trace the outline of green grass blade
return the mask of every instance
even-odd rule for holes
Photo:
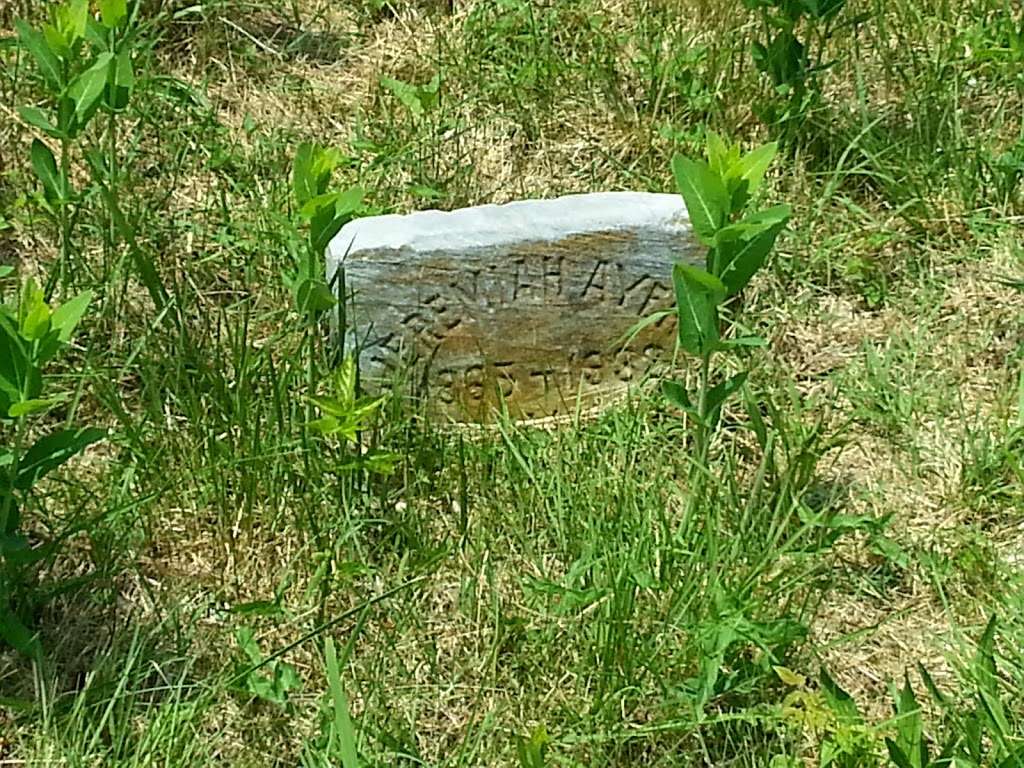
[[[325,653],[328,679],[334,708],[334,716],[332,737],[337,735],[343,768],[359,768],[359,763],[356,746],[356,736],[350,716],[347,698],[342,685],[336,652],[332,638],[328,637],[325,641]]]

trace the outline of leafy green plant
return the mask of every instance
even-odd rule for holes
[[[926,669],[918,664],[918,674],[934,705],[931,711],[942,716],[930,721],[911,684],[910,675],[905,675],[903,685],[891,689],[893,717],[879,724],[867,724],[852,696],[841,688],[823,668],[815,686],[804,676],[782,667],[776,667],[777,676],[790,689],[781,705],[782,718],[789,726],[812,737],[818,746],[820,767],[835,766],[839,768],[864,768],[884,765],[899,768],[1015,768],[1024,762],[1024,752],[1011,711],[1001,691],[995,652],[996,618],[992,617],[983,633],[967,672],[974,685],[974,694],[966,699],[953,697],[941,692]],[[883,746],[889,761],[882,760],[878,747]]]
[[[381,85],[390,92],[407,108],[414,118],[418,120],[437,106],[439,100],[441,80],[439,73],[435,73],[429,82],[421,85],[410,84],[404,81],[388,77],[381,77]]]
[[[59,157],[40,139],[33,140],[30,163],[41,185],[43,208],[57,223],[60,240],[60,261],[47,289],[49,295],[55,283],[73,275],[73,230],[86,195],[72,181],[72,148],[80,146],[106,200],[109,217],[109,245],[127,225],[118,205],[118,138],[115,119],[126,109],[135,85],[133,56],[134,29],[126,0],[100,0],[98,15],[91,15],[88,0],[68,0],[52,7],[48,22],[35,29],[22,19],[15,22],[20,44],[35,63],[45,91],[43,106],[30,105],[18,108],[22,120],[59,144]],[[100,110],[108,115],[103,147],[88,147],[85,141],[86,129]],[[141,275],[151,293],[157,290],[155,273],[149,264]]]
[[[774,101],[760,107],[762,119],[768,124],[780,128],[782,137],[788,139],[795,137],[795,132],[819,96],[816,74],[827,67],[822,60],[825,45],[833,31],[833,23],[846,4],[846,0],[742,0],[746,8],[760,13],[762,24],[762,38],[752,43],[751,54],[756,67],[769,78],[775,92],[782,100],[781,105]]]
[[[41,542],[37,530],[27,528],[27,512],[34,508],[42,512],[42,502],[35,489],[41,479],[105,435],[102,429],[65,426],[30,439],[30,422],[64,401],[63,394],[44,392],[43,370],[70,342],[76,327],[89,305],[91,294],[82,293],[54,309],[44,301],[42,290],[33,281],[25,281],[15,306],[0,305],[0,484],[0,637],[20,652],[30,655],[38,655],[39,647],[28,627],[29,600],[24,600],[31,570],[54,553],[61,542],[60,536]]]
[[[345,339],[344,304],[338,302],[335,293],[344,294],[343,273],[339,275],[343,283],[332,289],[323,276],[323,257],[328,244],[341,228],[362,210],[363,191],[358,186],[342,191],[329,191],[331,176],[343,159],[337,151],[306,143],[299,147],[293,163],[293,196],[297,211],[296,231],[304,229],[306,234],[301,252],[295,255],[296,269],[283,277],[292,294],[295,310],[305,317],[307,406],[305,423],[306,457],[309,462],[309,440],[315,437],[341,451],[343,455],[333,469],[339,485],[339,495],[344,496],[345,476],[358,469],[385,474],[393,467],[394,457],[384,451],[360,451],[359,435],[371,426],[385,398],[358,396],[358,372],[355,357],[343,358],[341,364],[325,378],[325,386],[317,392],[320,335],[320,320],[331,308],[338,307],[336,339]],[[316,542],[319,565],[312,581],[319,587],[321,619],[331,587],[331,578],[338,551],[318,521],[310,515],[308,522]],[[320,410],[320,416],[314,419],[314,409]]]
[[[749,334],[730,338],[722,334],[726,305],[739,294],[765,262],[791,214],[787,204],[752,212],[747,211],[751,197],[757,192],[778,147],[770,143],[743,155],[738,145],[728,145],[715,134],[708,135],[707,162],[676,155],[672,164],[677,185],[687,207],[694,232],[708,248],[704,268],[681,263],[673,267],[679,349],[700,361],[697,389],[690,393],[682,382],[666,381],[662,386],[665,397],[689,416],[694,424],[694,461],[697,468],[706,466],[711,439],[719,424],[722,408],[743,386],[748,374],[745,370],[726,378],[715,364],[720,353],[734,354],[744,348],[763,345],[765,341]]]
[[[310,422],[308,426],[318,435],[327,440],[337,440],[346,445],[357,445],[361,433],[371,428],[387,396],[358,396],[356,387],[357,369],[355,358],[350,356],[345,358],[328,379],[328,386],[325,392],[311,397],[311,401],[321,413],[320,417]],[[395,454],[374,450],[363,453],[357,453],[353,460],[338,466],[339,471],[361,468],[380,473],[389,474],[398,458]]]
[[[364,450],[360,444],[361,434],[373,427],[381,407],[386,400],[385,396],[358,396],[357,391],[357,369],[355,358],[349,356],[327,378],[327,384],[321,392],[307,399],[320,413],[319,417],[307,422],[308,429],[337,453],[331,466],[338,485],[338,497],[346,497],[352,474],[361,470],[368,473],[391,474],[399,457],[385,450],[375,449]],[[319,522],[310,517],[309,524],[316,540],[317,550],[314,556],[318,566],[310,581],[307,595],[319,590],[320,616],[322,620],[341,552],[337,544],[322,528]]]
[[[237,690],[280,706],[287,706],[290,693],[301,688],[301,681],[295,668],[291,665],[276,658],[267,661],[264,657],[252,629],[247,627],[241,627],[236,631],[235,635],[242,657],[237,666],[237,673],[233,684]]]
[[[308,349],[307,372],[307,427],[311,433],[330,441],[340,438],[342,445],[356,444],[359,434],[370,426],[385,397],[360,397],[357,393],[357,367],[354,357],[346,357],[327,379],[326,390],[316,394],[318,323],[323,314],[338,305],[334,291],[322,276],[324,251],[335,234],[361,210],[363,191],[357,187],[337,192],[328,191],[331,175],[342,159],[339,152],[304,143],[296,154],[293,170],[293,192],[298,211],[299,226],[307,229],[304,253],[296,257],[296,270],[283,278],[292,293],[295,310],[306,316]],[[390,457],[384,454],[359,456],[357,463],[374,471],[388,471]],[[339,316],[339,326],[336,331],[337,338],[344,339],[344,318]],[[313,406],[320,410],[321,417],[313,419]],[[352,468],[353,464],[345,464],[342,469]]]
[[[877,764],[877,748],[878,737],[874,729],[866,723],[854,699],[834,681],[827,671],[822,668],[816,685],[805,676],[784,667],[776,666],[775,671],[780,680],[790,689],[782,701],[781,714],[784,722],[796,731],[810,735],[818,747],[820,768],[866,768]]]
[[[696,676],[686,682],[691,700],[699,714],[716,697],[740,692],[754,681],[770,673],[770,665],[783,658],[794,645],[806,637],[807,629],[799,622],[786,618],[763,621],[748,615],[749,606],[741,605],[718,584],[711,587],[715,604],[713,613],[695,632],[699,639],[700,654]],[[750,650],[752,646],[759,652],[753,658]]]
[[[355,187],[342,191],[329,191],[331,176],[342,160],[340,152],[304,142],[299,148],[293,162],[293,198],[296,209],[296,229],[305,229],[306,235],[301,252],[293,253],[295,270],[282,276],[292,294],[295,310],[305,317],[308,354],[306,376],[309,396],[313,395],[316,379],[316,367],[319,333],[318,323],[323,314],[337,305],[337,300],[323,276],[323,256],[329,242],[339,230],[361,210],[363,195],[362,189]],[[307,423],[312,421],[312,400],[307,411]],[[339,329],[339,338],[344,338],[344,329]]]

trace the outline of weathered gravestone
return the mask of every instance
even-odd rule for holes
[[[672,304],[671,265],[680,259],[694,264],[703,258],[679,195],[615,192],[482,206],[449,212],[432,211],[357,219],[343,227],[328,248],[328,278],[345,285],[348,344],[358,346],[364,380],[386,379],[402,364],[426,385],[429,400],[455,419],[485,420],[504,403],[514,418],[533,418],[573,412],[578,402],[590,406],[640,380],[654,362],[669,358],[674,347],[674,320],[647,327],[624,349],[619,341],[643,316]],[[342,265],[344,280],[335,280]]]

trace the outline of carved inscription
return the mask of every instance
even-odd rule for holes
[[[571,198],[538,202],[511,223],[462,217],[459,226],[478,223],[484,233],[474,238],[459,230],[447,238],[430,230],[426,236],[409,236],[407,246],[388,232],[386,242],[356,250],[358,231],[344,247],[350,340],[360,346],[363,371],[368,380],[384,380],[403,373],[446,413],[458,419],[487,419],[497,408],[507,408],[514,417],[532,418],[572,412],[580,402],[585,407],[643,380],[656,365],[669,359],[674,348],[674,321],[665,319],[644,329],[624,348],[621,341],[640,319],[672,303],[671,264],[679,259],[694,262],[703,257],[685,225],[685,212],[674,196],[623,194],[626,204],[651,197],[664,211],[660,218],[639,207],[632,222],[629,206],[608,208],[610,215],[622,217],[603,230],[599,220],[586,232],[571,228],[571,219],[562,224],[569,232],[559,235],[557,225],[567,209],[553,206]],[[459,219],[458,213],[430,214],[433,224]],[[387,218],[399,223],[425,214]]]

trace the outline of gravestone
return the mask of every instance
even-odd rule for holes
[[[597,404],[640,380],[654,364],[670,358],[674,347],[674,319],[648,327],[623,349],[622,339],[643,316],[672,305],[671,268],[675,261],[700,262],[704,253],[692,233],[684,204],[678,195],[616,191],[482,206],[448,212],[432,211],[356,219],[342,228],[328,247],[328,279],[346,290],[347,349],[358,348],[363,379],[371,384],[393,377],[396,370],[413,372],[413,381],[424,384],[429,402],[458,420],[485,420],[503,405],[515,419],[554,416]]]

